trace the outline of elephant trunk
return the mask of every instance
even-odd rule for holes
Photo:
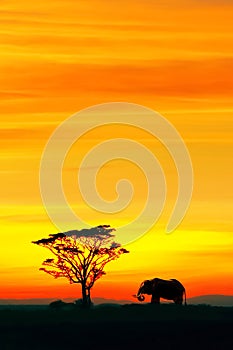
[[[139,300],[137,301],[144,301],[145,299],[144,295],[141,293],[141,285],[136,295],[133,296],[135,297]]]
[[[145,299],[144,295],[140,294],[137,298],[139,302],[140,301],[141,302],[145,300]]]

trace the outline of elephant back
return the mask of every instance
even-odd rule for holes
[[[161,297],[169,300],[173,300],[178,297],[182,296],[184,289],[183,285],[178,281],[174,279],[169,280],[165,280],[157,278],[156,277],[153,281],[153,293],[155,297]]]
[[[181,289],[179,290],[184,292],[185,290],[184,286],[181,284],[182,283],[175,279],[170,279],[170,281],[171,281],[175,284],[178,289]]]

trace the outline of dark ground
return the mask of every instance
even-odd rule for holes
[[[0,307],[0,350],[17,349],[46,349],[83,349],[87,350],[92,349],[153,349],[201,349],[222,350],[233,349],[233,307],[213,307],[206,305],[200,305],[178,306],[173,304],[151,305],[130,304],[125,306],[113,305],[100,305],[89,310],[85,310],[77,308],[71,309],[52,310],[48,307],[34,307],[30,306],[12,307]]]

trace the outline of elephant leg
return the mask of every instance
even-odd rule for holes
[[[156,304],[160,304],[160,297],[158,296],[152,295],[151,302],[151,303]]]
[[[183,301],[183,297],[181,296],[179,296],[175,298],[174,301],[175,304],[182,305]]]

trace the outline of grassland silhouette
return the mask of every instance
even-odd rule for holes
[[[87,309],[74,304],[73,306],[56,308],[49,306],[38,306],[34,308],[30,306],[22,306],[17,308],[13,306],[0,310],[0,336],[1,350],[14,349],[81,349],[141,349],[145,348],[160,349],[232,349],[233,341],[232,337],[233,307],[216,307],[205,305],[190,305],[184,306],[173,304],[150,304],[133,303],[124,305],[110,304],[101,304]]]

